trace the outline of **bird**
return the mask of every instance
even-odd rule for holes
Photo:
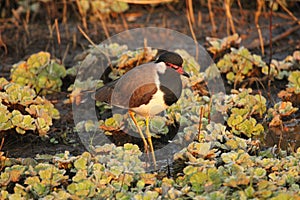
[[[121,108],[128,109],[129,114],[134,123],[141,138],[144,144],[144,150],[148,155],[148,150],[150,150],[154,167],[156,170],[156,160],[149,125],[150,118],[158,114],[176,102],[180,98],[182,90],[182,81],[181,76],[189,77],[189,74],[184,71],[182,66],[183,64],[183,59],[179,54],[170,51],[166,51],[159,55],[157,60],[137,66],[127,72],[122,76],[120,78],[106,84],[95,91],[94,97],[96,101],[105,102],[113,106]],[[139,115],[145,118],[146,131],[144,135],[135,118],[135,114]]]

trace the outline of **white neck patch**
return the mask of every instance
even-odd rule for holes
[[[156,63],[156,67],[157,71],[161,74],[164,74],[167,68],[166,64],[163,62],[158,62],[160,63]]]

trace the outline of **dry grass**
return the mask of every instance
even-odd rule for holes
[[[245,12],[243,7],[248,6],[244,1],[238,0],[193,0],[186,0],[183,2],[176,0],[119,0],[119,1],[128,3],[131,5],[140,5],[141,9],[145,9],[145,5],[149,6],[149,12],[146,23],[150,18],[153,11],[158,4],[166,5],[166,8],[173,10],[175,12],[182,12],[173,8],[178,4],[185,4],[185,12],[189,27],[190,32],[194,40],[197,41],[197,36],[195,33],[201,24],[202,16],[201,11],[196,11],[199,13],[195,13],[195,10],[199,10],[199,7],[204,7],[208,9],[209,17],[211,24],[211,36],[217,36],[217,32],[223,28],[218,26],[215,20],[215,16],[219,15],[221,10],[225,15],[227,23],[226,24],[227,36],[237,32],[236,27],[238,23],[243,21]],[[59,46],[61,44],[60,23],[65,24],[65,32],[68,33],[68,29],[67,24],[71,14],[73,18],[80,20],[82,26],[87,35],[91,30],[89,24],[98,22],[107,38],[111,37],[110,29],[113,25],[111,22],[111,18],[120,18],[124,29],[128,30],[129,28],[127,15],[120,13],[101,13],[100,10],[91,9],[91,7],[87,10],[86,6],[91,5],[91,1],[86,1],[83,3],[79,0],[64,0],[57,2],[39,0],[41,1],[37,1],[41,8],[45,9],[47,13],[47,23],[49,27],[50,37],[52,37],[52,28],[54,28],[56,32],[56,39]],[[35,19],[37,13],[23,6],[18,6],[14,9],[13,1],[5,1],[6,3],[4,10],[0,10],[0,14],[3,16],[0,20],[0,48],[4,48],[4,53],[7,54],[7,48],[6,41],[2,41],[1,32],[7,28],[12,26],[23,27],[28,37],[30,34],[28,28],[31,21]],[[258,0],[252,3],[254,7],[256,4],[256,9],[254,21],[257,30],[259,45],[262,55],[265,55],[265,45],[272,47],[272,37],[268,43],[264,40],[260,23],[260,16],[263,14],[272,14],[273,5],[270,7],[269,2],[265,0]],[[272,5],[275,4],[285,12],[287,17],[288,17],[300,26],[300,20],[289,9],[289,4],[285,4],[283,0],[275,0]],[[299,28],[294,28],[290,31],[288,31],[281,37],[285,37]],[[237,9],[241,16],[233,16],[232,8],[236,14]],[[73,35],[69,35],[70,39],[74,41],[78,41]],[[271,35],[273,28],[269,23],[269,31]],[[198,14],[198,20],[195,19],[195,14]],[[163,26],[167,25],[164,20],[163,20]],[[7,10],[11,10],[11,14],[8,14]],[[162,18],[167,20],[167,17]]]

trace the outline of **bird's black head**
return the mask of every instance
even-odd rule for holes
[[[161,54],[156,61],[156,63],[163,62],[169,67],[172,68],[178,72],[180,74],[189,77],[189,75],[184,71],[182,67],[183,61],[182,57],[178,54],[174,52],[166,52],[162,54]]]
[[[182,57],[178,54],[174,52],[166,52],[162,54],[161,54],[157,60],[156,62],[161,62],[170,63],[177,66],[182,66],[183,62],[183,61]]]

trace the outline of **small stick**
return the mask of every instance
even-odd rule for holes
[[[273,8],[274,2],[272,2],[270,10],[269,21],[269,39],[270,37],[269,41],[270,53],[268,65],[269,66],[268,71],[268,96],[270,100],[271,98],[271,66],[273,50],[272,45],[273,47],[272,35],[273,37],[272,32],[272,20]]]
[[[1,141],[0,148],[0,150],[2,150],[4,143],[5,138],[3,137]]]
[[[236,32],[232,17],[230,9],[230,0],[224,0],[225,11],[226,11],[227,20],[230,25],[232,33],[235,34]]]
[[[195,57],[196,61],[198,60],[198,56],[199,50],[197,39],[193,29],[192,24],[190,17],[188,13],[188,9],[186,12],[187,12],[186,15],[188,20],[189,26],[192,36],[193,39],[195,43],[196,49],[196,53]]]
[[[55,21],[55,25],[57,36],[57,40],[59,47],[61,43],[60,30],[59,32],[58,21],[56,17]]]
[[[2,35],[0,30],[0,48],[1,46],[5,49],[4,50],[6,56],[8,54],[8,50],[7,46],[4,42],[2,38]]]
[[[128,30],[128,25],[126,19],[127,18],[125,18],[123,13],[120,13],[121,18],[125,29]]]
[[[5,160],[6,162],[8,155],[7,157],[8,153],[7,151],[6,156],[5,155],[3,161],[1,161],[0,171],[2,171],[4,169],[5,165]],[[1,150],[2,150],[2,146],[3,148],[5,138],[3,137],[1,142],[0,149]]]
[[[295,26],[291,28],[290,28],[284,32],[272,38],[272,43],[276,42],[288,36],[299,29],[300,29],[300,25],[296,25],[298,26]],[[249,45],[247,45],[247,48],[250,49],[256,48],[258,45],[258,43],[256,42],[254,42]],[[269,43],[265,43],[264,45],[265,47],[270,46],[271,46],[270,41]]]
[[[200,119],[199,119],[198,134],[198,140],[200,143],[200,134],[202,126],[203,112],[204,107],[202,106],[201,105],[199,112]]]
[[[264,45],[261,29],[259,23],[259,18],[261,14],[261,10],[262,10],[264,4],[264,0],[257,0],[257,5],[258,3],[257,10],[255,13],[255,24],[258,32],[259,38],[259,40],[261,48],[262,55],[264,55]]]
[[[106,56],[107,59],[110,67],[112,68],[112,66],[110,58],[108,54],[100,49],[89,37],[82,29],[79,25],[77,26],[79,30],[83,35],[90,43],[90,45],[91,43],[93,47],[97,49]]]
[[[208,124],[210,124],[211,118],[211,111],[212,101],[213,99],[211,95],[210,101],[208,107]],[[213,96],[213,93],[212,94]]]
[[[73,42],[72,48],[75,49],[77,45],[77,40],[76,33],[73,33],[72,38],[72,44]]]
[[[66,0],[63,0],[63,17],[62,21],[65,25],[67,22],[67,4]]]
[[[260,45],[261,47],[261,51],[263,57],[265,53],[264,47],[264,44],[261,30],[260,26],[257,22],[256,27],[258,32]]]
[[[202,22],[202,15],[201,11],[198,11],[197,25],[198,27],[201,26]]]
[[[149,12],[148,13],[147,17],[146,18],[146,23],[144,24],[148,24],[150,20],[151,16],[154,11],[154,7],[151,7]]]
[[[276,0],[276,4],[277,3],[281,6],[284,11],[286,11],[291,18],[300,25],[300,22],[296,16],[288,9],[287,8],[281,1]]]
[[[212,27],[212,35],[215,36],[216,34],[216,30],[217,30],[214,18],[214,14],[212,10],[212,8],[211,1],[213,0],[208,0],[208,4],[207,2],[208,5],[209,15]]]
[[[244,21],[244,11],[240,0],[237,0],[238,6],[240,10],[241,18],[242,18],[241,21]]]
[[[63,64],[68,54],[69,48],[70,48],[70,44],[67,44],[65,51],[62,58],[62,62]]]
[[[110,38],[110,35],[108,30],[106,24],[105,20],[100,12],[98,10],[97,15],[100,20],[102,27],[107,38]]]
[[[195,22],[194,13],[193,9],[192,0],[186,0],[187,10],[188,8],[188,14],[190,17],[191,23],[194,24]]]
[[[288,36],[292,33],[296,31],[300,28],[300,25],[298,25],[296,26],[291,28],[281,34],[277,35],[278,36],[273,37],[272,42],[275,42]]]
[[[78,10],[82,18],[81,18],[83,25],[83,26],[85,29],[86,31],[87,29],[87,27],[86,14],[82,8],[79,0],[76,0],[76,5],[77,3]]]
[[[83,30],[79,25],[77,26],[82,35],[87,39],[90,44],[92,44],[92,47],[93,45],[96,49],[97,46],[90,38]]]

